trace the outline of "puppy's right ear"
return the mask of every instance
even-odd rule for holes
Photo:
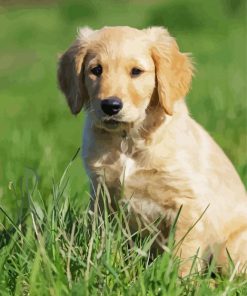
[[[86,55],[88,43],[89,43],[89,37],[93,32],[93,30],[87,27],[79,30],[78,35],[76,40],[68,50],[60,57],[59,62],[57,74],[58,80],[59,85],[66,98],[72,113],[75,114],[79,113],[85,103],[88,99],[87,91],[85,87],[83,73],[83,61]]]

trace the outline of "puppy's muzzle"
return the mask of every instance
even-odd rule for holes
[[[121,109],[123,108],[123,104],[121,100],[119,98],[115,97],[110,97],[110,98],[102,100],[101,103],[101,108],[105,114],[109,115],[110,116],[118,114]]]

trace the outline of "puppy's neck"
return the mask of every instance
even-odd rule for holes
[[[145,118],[138,129],[138,130],[140,137],[147,141],[149,141],[152,139],[152,135],[163,125],[164,125],[169,118],[166,114],[163,108],[160,108],[160,106],[149,106],[146,111],[146,116]]]
[[[142,121],[134,123],[130,128],[124,129],[121,133],[121,138],[120,149],[122,153],[131,155],[137,152],[147,146],[151,145],[155,140],[155,133],[163,126],[169,121],[169,118],[161,108],[157,106],[150,106],[146,111],[145,117]]]

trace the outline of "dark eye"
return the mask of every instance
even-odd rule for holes
[[[97,66],[91,69],[91,73],[98,77],[100,77],[103,71],[102,66],[101,65],[97,65]]]
[[[142,72],[143,74],[143,70],[142,70],[138,68],[132,68],[131,72],[131,76],[136,77],[134,76],[139,76]]]

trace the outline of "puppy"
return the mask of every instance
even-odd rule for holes
[[[205,260],[213,255],[217,265],[227,269],[229,254],[239,272],[246,272],[247,256],[247,199],[245,189],[231,162],[204,129],[189,116],[184,98],[189,90],[193,72],[193,66],[188,55],[180,52],[175,39],[170,36],[167,30],[161,27],[154,27],[142,30],[126,27],[107,27],[94,31],[89,28],[80,28],[76,41],[60,58],[58,72],[59,85],[73,114],[77,114],[83,107],[87,112],[83,141],[83,157],[88,175],[94,187],[102,184],[109,190],[111,197],[120,198],[122,186],[124,190],[123,200],[127,202],[131,218],[131,228],[136,229],[137,215],[148,225],[160,217],[165,217],[165,225],[160,225],[161,234],[166,238],[179,212],[175,233],[175,239],[179,248],[176,253],[182,259],[180,274],[185,275],[190,271],[192,260],[187,260],[195,255]]]

